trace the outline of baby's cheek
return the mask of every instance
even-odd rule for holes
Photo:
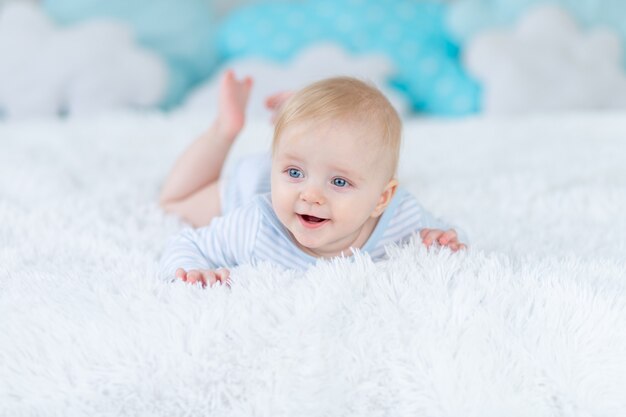
[[[279,219],[284,223],[293,210],[289,199],[287,194],[281,190],[276,190],[272,189],[272,204],[273,208]]]
[[[351,217],[353,218],[353,217],[347,207],[343,206],[338,206],[340,207],[335,207],[332,211],[332,215],[333,219],[337,222],[345,222],[350,221]]]
[[[332,212],[333,219],[342,224],[354,226],[359,226],[365,223],[368,219],[371,212],[369,205],[362,201],[348,199],[339,203],[334,206]]]

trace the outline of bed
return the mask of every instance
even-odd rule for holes
[[[626,113],[588,112],[509,118],[407,119],[399,178],[431,211],[463,229],[470,238],[470,249],[462,254],[439,249],[427,250],[416,242],[403,247],[389,247],[389,260],[374,264],[365,256],[319,263],[302,275],[270,265],[242,266],[232,270],[232,287],[203,288],[158,280],[158,259],[165,240],[185,225],[175,217],[163,214],[157,204],[159,187],[177,155],[207,124],[207,114],[184,112],[170,114],[121,112],[91,118],[0,123],[0,416],[136,416],[295,416],[349,415],[362,416],[620,416],[626,411]],[[270,143],[271,127],[262,120],[249,123],[231,155],[230,163],[246,153],[263,149]]]

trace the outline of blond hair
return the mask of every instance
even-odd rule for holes
[[[275,151],[282,133],[291,125],[305,121],[325,122],[333,120],[350,120],[370,126],[380,139],[380,143],[388,152],[391,160],[392,176],[396,171],[399,157],[402,128],[401,120],[396,111],[385,96],[375,87],[351,77],[335,77],[316,82],[296,92],[282,107],[277,116],[273,139],[273,151]]]

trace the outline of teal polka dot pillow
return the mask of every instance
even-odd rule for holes
[[[217,36],[217,49],[220,59],[226,60],[248,56],[258,56],[280,61],[288,60],[301,48],[315,42],[324,41],[333,41],[354,53],[382,52],[391,58],[397,69],[397,73],[391,84],[405,92],[416,111],[442,115],[460,115],[474,112],[478,109],[480,89],[476,82],[469,78],[460,64],[458,47],[452,42],[444,27],[446,6],[438,2],[406,0],[310,0],[299,4],[272,3],[246,7],[233,13],[219,26]]]

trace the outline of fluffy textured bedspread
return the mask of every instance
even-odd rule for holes
[[[388,262],[373,264],[367,257],[320,263],[302,275],[269,266],[235,268],[232,288],[203,289],[180,283],[164,283],[156,278],[157,262],[164,240],[183,226],[175,217],[163,215],[156,204],[159,187],[175,158],[209,121],[200,116],[116,115],[81,121],[45,121],[0,124],[0,416],[625,416],[626,408],[626,114],[583,114],[517,119],[407,122],[400,179],[430,210],[464,229],[470,237],[471,250],[458,254],[419,247],[391,248]],[[270,139],[269,127],[259,122],[248,127],[232,155],[264,148]]]

